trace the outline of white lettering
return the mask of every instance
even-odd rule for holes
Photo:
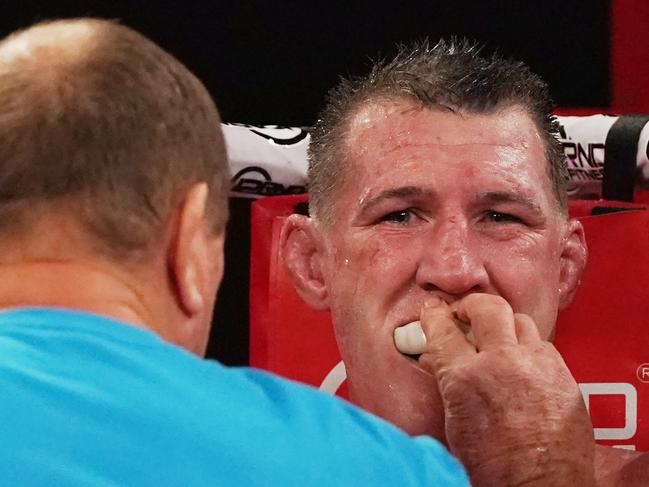
[[[579,384],[585,404],[590,413],[590,397],[594,395],[622,395],[625,399],[625,408],[624,427],[620,428],[594,428],[594,436],[596,440],[626,440],[631,438],[635,435],[637,428],[637,392],[634,386],[628,383],[584,383]],[[625,445],[628,447],[633,445]]]

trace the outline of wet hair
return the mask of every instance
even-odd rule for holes
[[[43,23],[10,35],[0,42],[0,231],[7,233],[28,229],[41,216],[54,211],[73,217],[96,250],[119,259],[147,252],[162,235],[164,227],[190,187],[197,182],[207,182],[210,192],[207,213],[208,222],[215,233],[223,232],[227,217],[229,173],[219,114],[205,87],[186,67],[147,38],[117,22],[95,19],[70,19]]]
[[[310,212],[321,220],[330,223],[336,191],[344,181],[349,125],[353,117],[362,107],[377,101],[412,101],[424,107],[446,107],[456,112],[472,114],[491,114],[505,108],[520,106],[529,114],[542,138],[548,163],[548,173],[559,210],[565,214],[567,210],[567,195],[566,190],[567,170],[561,148],[557,138],[558,124],[553,113],[555,106],[545,82],[522,62],[505,58],[497,53],[485,55],[482,47],[470,40],[442,40],[431,48],[429,40],[410,46],[400,45],[394,58],[377,62],[366,76],[342,80],[327,96],[326,103],[315,124],[309,149],[309,178]]]

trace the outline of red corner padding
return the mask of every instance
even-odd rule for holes
[[[580,218],[585,228],[590,251],[589,264],[573,304],[560,315],[555,342],[580,386],[592,418],[595,436],[599,443],[644,451],[649,450],[649,212],[643,210],[627,211],[589,217],[593,206],[618,206],[612,203],[579,201],[571,203],[571,214]],[[250,359],[251,365],[346,396],[343,372],[328,313],[312,311],[297,295],[283,273],[277,248],[282,222],[306,195],[262,199],[255,202],[252,209],[252,239],[250,308]],[[638,200],[647,201],[646,195],[642,195]],[[620,206],[633,207],[639,206],[626,204]]]

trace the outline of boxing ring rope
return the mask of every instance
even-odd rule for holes
[[[560,126],[560,141],[563,147],[569,174],[569,196],[573,198],[597,198],[602,192],[602,182],[605,176],[605,163],[607,152],[613,152],[615,160],[632,160],[616,167],[609,177],[614,177],[620,171],[634,171],[636,184],[641,187],[649,187],[649,116],[642,115],[622,116],[597,114],[588,116],[557,116]],[[307,149],[310,138],[308,128],[267,126],[257,127],[238,124],[224,124],[223,128],[232,172],[232,196],[253,198],[304,193],[308,191],[307,174]],[[614,198],[604,195],[606,199],[617,199],[630,200],[633,196],[628,194],[623,198]]]

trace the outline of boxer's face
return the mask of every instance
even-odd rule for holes
[[[551,338],[558,308],[563,298],[561,265],[567,222],[559,211],[551,189],[542,142],[530,117],[520,109],[510,108],[491,115],[459,114],[443,110],[418,108],[404,102],[386,102],[365,107],[356,114],[349,128],[347,169],[344,185],[336,192],[333,225],[321,227],[323,246],[322,269],[337,339],[346,365],[351,397],[359,405],[395,423],[412,434],[428,433],[443,439],[443,414],[434,379],[413,360],[397,352],[393,342],[393,329],[419,318],[422,302],[433,293],[450,302],[477,291],[503,296],[517,312],[528,313],[536,322],[543,338]]]

